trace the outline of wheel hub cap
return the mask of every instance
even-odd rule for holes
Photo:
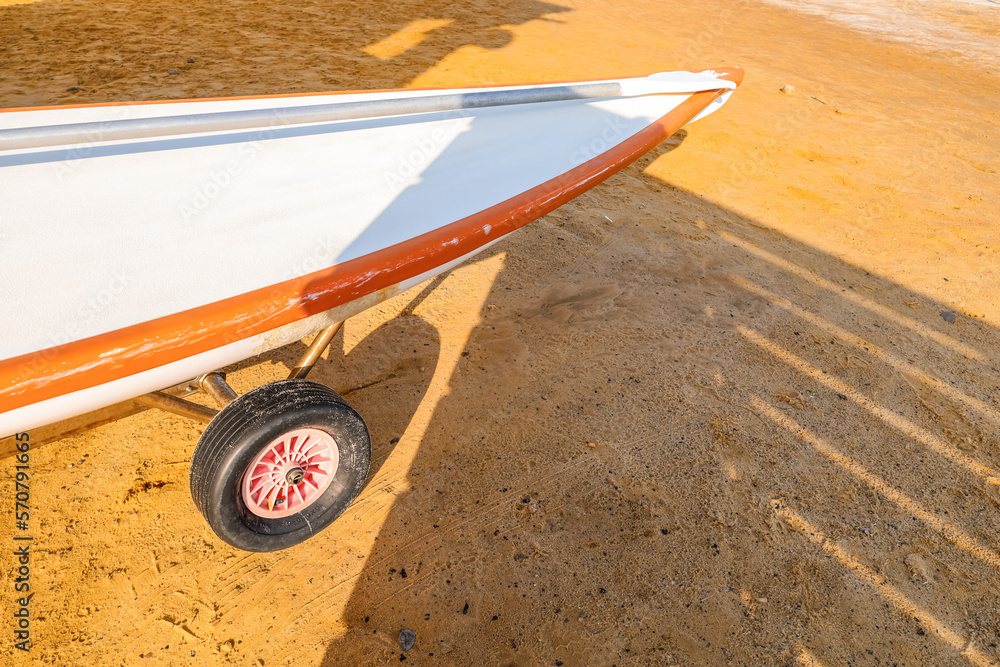
[[[241,484],[241,494],[245,505],[253,514],[265,518],[279,518],[298,513],[313,503],[327,490],[334,478],[339,464],[339,454],[336,443],[330,435],[321,430],[305,428],[289,432],[274,440],[259,453],[245,471]]]

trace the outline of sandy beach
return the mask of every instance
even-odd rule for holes
[[[686,128],[636,164],[451,272],[349,320],[312,378],[336,389],[365,417],[373,439],[372,476],[358,500],[332,527],[301,546],[269,555],[238,552],[214,537],[190,499],[187,465],[203,426],[152,410],[33,450],[32,651],[15,650],[10,622],[0,631],[0,663],[22,665],[725,665],[1000,665],[1000,94],[996,54],[1000,7],[988,2],[920,4],[962,38],[887,36],[845,20],[797,11],[793,2],[553,0],[350,2],[223,0],[0,0],[0,107],[601,78],[738,64],[746,80],[723,110]],[[240,392],[286,376],[305,347],[299,343],[233,368],[228,378]],[[11,552],[13,493],[0,493],[2,549]],[[16,564],[5,555],[0,611],[9,618]],[[13,459],[0,459],[3,488],[13,488]],[[397,642],[403,628],[417,635],[409,652]]]

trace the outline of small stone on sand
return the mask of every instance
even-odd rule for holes
[[[168,73],[168,75],[178,75],[180,74],[179,71],[175,70],[169,70]]]
[[[957,320],[957,316],[954,312],[948,311],[941,312],[941,316],[946,322],[953,323]]]
[[[409,629],[403,629],[399,636],[399,644],[404,651],[409,651],[414,646],[416,638],[415,632]]]
[[[788,95],[795,95],[795,87],[791,85],[784,85],[780,90],[781,93]]]

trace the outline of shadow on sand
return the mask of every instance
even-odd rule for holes
[[[368,421],[376,448],[372,483],[345,516],[321,536],[329,562],[318,563],[312,546],[242,560],[219,576],[218,618],[259,615],[257,647],[348,595],[342,634],[328,646],[323,664],[566,664],[871,664],[987,664],[998,659],[998,488],[998,331],[961,313],[952,325],[939,315],[953,309],[644,173],[676,139],[607,182],[501,243],[475,261],[504,260],[475,327],[407,467],[390,466],[394,441],[410,428],[441,358],[436,331],[413,309],[365,336],[342,361],[320,365],[311,377],[341,390]],[[269,22],[234,1],[184,8],[171,0],[152,0],[136,12],[110,12],[100,3],[67,13],[61,3],[42,2],[4,10],[65,37],[52,55],[10,64],[8,90],[27,89],[44,80],[55,97],[90,53],[116,52],[142,76],[94,61],[93,100],[149,97],[149,72],[177,62],[185,75],[213,81],[183,89],[200,95],[292,92],[291,88],[399,87],[465,45],[499,49],[511,40],[507,26],[546,18],[566,8],[539,2],[354,4],[268,3]],[[312,570],[327,575],[324,586],[272,597],[270,587],[280,573],[313,583]],[[304,75],[287,83],[255,84],[254,70],[279,68]],[[415,630],[417,644],[404,654],[396,643],[402,628]],[[267,358],[287,365],[302,349],[294,345]],[[371,552],[356,549],[357,536],[378,532]],[[65,64],[39,76],[49,56]],[[101,22],[98,34],[73,29]],[[26,101],[18,92],[0,105]]]
[[[124,10],[95,4],[68,7],[61,3],[42,2],[4,7],[0,16],[0,42],[9,47],[4,84],[0,91],[0,107],[121,100],[184,98],[403,87],[459,49],[467,46],[493,50],[507,46],[513,38],[510,28],[534,21],[558,21],[557,15],[571,10],[562,5],[532,0],[505,0],[487,3],[457,3],[433,0],[357,3],[340,0],[329,2],[302,0],[278,3],[223,1],[178,4],[172,0],[150,0]],[[30,37],[20,29],[30,24]],[[58,39],[58,49],[45,47]]]
[[[494,247],[506,261],[410,467],[388,482],[408,485],[387,507],[375,545],[353,587],[345,613],[346,633],[327,650],[323,665],[399,662],[462,664],[723,664],[811,658],[821,663],[984,664],[998,656],[995,590],[1000,566],[995,523],[998,495],[997,330],[962,314],[953,325],[939,315],[952,309],[646,174],[643,168],[679,142],[676,138],[608,182]],[[395,641],[404,627],[416,631],[416,646],[404,653]]]

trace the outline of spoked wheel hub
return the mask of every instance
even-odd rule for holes
[[[268,444],[255,458],[248,467],[244,475],[241,486],[242,499],[248,510],[258,516],[266,518],[281,518],[299,512],[311,504],[325,492],[334,478],[339,464],[339,451],[333,438],[325,432],[317,429],[303,428],[288,432]]]
[[[282,380],[259,387],[233,400],[212,419],[193,452],[190,476],[192,497],[215,534],[230,545],[247,551],[266,552],[294,547],[318,533],[340,516],[360,493],[366,479],[371,459],[370,436],[362,418],[332,389],[306,380]]]

